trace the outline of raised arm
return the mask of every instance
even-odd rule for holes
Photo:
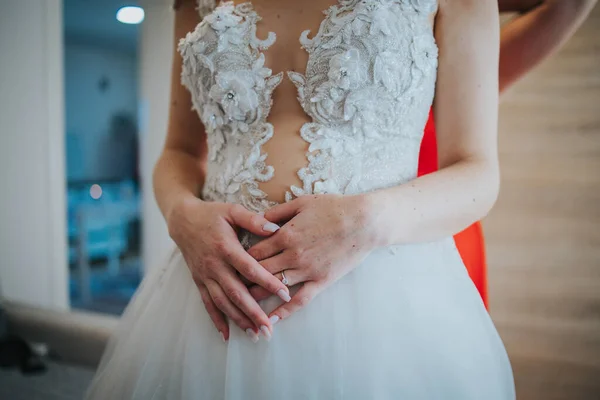
[[[498,0],[500,12],[516,12],[520,14],[504,25],[501,32],[500,55],[500,72],[499,87],[501,92],[508,88],[541,62],[554,53],[573,35],[592,10],[598,0]]]

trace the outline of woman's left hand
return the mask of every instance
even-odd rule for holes
[[[250,248],[247,252],[269,271],[281,280],[283,270],[288,286],[303,285],[288,303],[282,305],[270,314],[272,320],[286,319],[292,314],[308,304],[316,295],[355,268],[377,245],[375,224],[371,215],[371,209],[365,195],[350,196],[332,195],[312,195],[300,197],[290,202],[275,206],[265,213],[265,219],[275,223],[285,223],[275,234]],[[256,298],[268,297],[270,293],[262,293],[259,286],[250,289]]]

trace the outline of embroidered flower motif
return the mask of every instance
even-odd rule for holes
[[[359,50],[353,48],[336,55],[330,59],[328,77],[333,84],[339,88],[346,90],[357,88],[362,83],[366,80],[366,70],[361,63]]]
[[[341,23],[342,31],[342,41],[347,44],[352,44],[352,37],[363,37],[367,34],[375,35],[379,33],[386,35],[394,34],[398,27],[397,14],[389,7],[393,5],[395,0],[364,0],[357,3],[353,14],[349,15],[350,19]]]
[[[288,71],[288,76],[298,89],[298,98],[310,121],[301,126],[300,135],[308,144],[307,165],[297,173],[303,185],[290,187],[285,199],[316,193],[356,193],[406,181],[414,176],[414,159],[434,89],[437,50],[425,12],[434,9],[435,0],[338,0],[337,4],[329,8],[317,32],[303,31],[299,42],[309,55],[305,73]],[[272,31],[264,38],[255,36],[260,17],[249,2],[237,4],[223,0],[180,45],[183,62],[182,81],[192,94],[192,101],[206,127],[210,164],[202,194],[206,199],[240,204],[255,212],[266,210],[273,205],[258,183],[272,179],[274,172],[262,147],[273,135],[273,126],[266,121],[272,104],[272,92],[282,80],[283,73],[275,75],[266,67],[263,52],[275,42],[276,36]],[[207,4],[216,0],[199,0]]]
[[[350,44],[353,36],[360,37],[368,32],[368,22],[366,18],[361,17],[357,16],[357,17],[353,19],[350,23],[346,24],[344,28],[344,42]]]
[[[252,66],[252,73],[253,73],[252,77],[254,84],[257,89],[263,89],[265,86],[266,78],[270,77],[272,73],[272,70],[264,66],[265,61],[265,57],[263,53],[261,53],[254,62]]]
[[[421,35],[414,37],[411,46],[411,55],[417,68],[424,71],[431,67],[436,65],[436,61],[438,56],[438,48],[432,35]]]
[[[225,122],[223,113],[216,103],[212,102],[208,102],[204,107],[202,113],[202,120],[207,132],[212,132],[217,129],[224,125]]]
[[[397,22],[396,17],[394,13],[390,12],[389,8],[382,5],[372,12],[371,23],[369,33],[372,35],[378,34],[380,32],[385,35],[389,35],[393,33],[393,29]]]
[[[314,95],[309,99],[312,104],[309,108],[316,122],[328,123],[335,120],[342,120],[343,110],[344,90],[334,85],[333,82],[326,81],[314,91]]]
[[[356,7],[361,3],[365,3],[369,1],[375,1],[373,0],[338,0],[338,3],[343,7],[348,7],[348,8],[352,7]]]
[[[212,162],[222,162],[224,159],[224,155],[222,151],[221,151],[226,143],[224,130],[228,129],[225,127],[223,128],[211,130],[209,135],[207,135],[208,151],[208,160]]]
[[[416,11],[420,13],[426,13],[428,14],[434,12],[436,8],[436,1],[434,0],[403,0]]]
[[[216,8],[213,12],[207,15],[204,20],[216,31],[221,34],[225,31],[230,28],[238,25],[242,21],[242,17],[234,14],[235,8],[233,1],[229,1],[224,3],[220,6]]]
[[[421,35],[413,38],[410,48],[411,54],[411,58],[413,62],[412,71],[413,79],[411,83],[413,86],[417,86],[421,85],[422,79],[436,68],[437,65],[438,49],[433,36],[429,35]]]
[[[372,11],[377,7],[379,2],[375,0],[359,0],[355,6],[356,11],[359,13],[363,13],[367,14]]]
[[[245,121],[249,113],[256,110],[259,104],[259,100],[258,95],[254,89],[254,80],[251,71],[242,70],[240,71],[228,71],[220,73],[216,76],[216,83],[211,88],[209,94],[210,98],[217,102],[221,107],[228,118],[233,121]]]
[[[375,86],[370,86],[365,88],[354,91],[349,94],[344,104],[344,119],[351,122],[352,128],[354,134],[361,134],[367,137],[382,137],[394,133],[398,128],[398,120],[399,114],[396,108],[396,102],[389,92]]]
[[[198,11],[201,17],[203,17],[209,14],[215,9],[216,5],[216,0],[199,0],[197,1],[198,5]]]
[[[217,39],[217,47],[219,51],[222,51],[231,45],[239,45],[243,40],[243,18],[235,13],[236,9],[233,2],[226,2],[215,9],[212,13],[208,14],[202,22],[201,25],[208,26],[215,31]]]
[[[405,92],[408,88],[410,83],[411,62],[396,52],[388,51],[384,51],[377,55],[374,62],[373,73],[374,71],[374,81],[381,84],[395,95],[398,96]]]
[[[327,179],[325,180],[314,182],[313,191],[314,194],[335,194],[341,192],[335,180],[333,179]]]

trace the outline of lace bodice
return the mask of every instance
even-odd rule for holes
[[[285,200],[308,194],[338,193],[353,194],[401,184],[416,177],[419,147],[434,92],[437,66],[437,49],[428,17],[436,9],[436,0],[340,0],[328,9],[317,33],[309,39],[309,30],[302,33],[300,43],[309,55],[305,74],[287,70],[287,77],[297,86],[299,103],[311,120],[302,126],[299,134],[309,144],[306,167],[297,172],[303,187],[291,186]],[[267,162],[261,147],[276,133],[268,120],[273,91],[284,78],[284,72],[274,74],[265,65],[264,51],[276,41],[274,31],[265,38],[256,37],[256,25],[261,19],[249,2],[236,5],[232,2],[221,2],[215,9],[213,0],[200,0],[199,10],[204,17],[200,24],[178,43],[183,60],[182,82],[190,91],[194,107],[206,128],[209,153],[206,180],[202,195],[206,200],[239,203],[258,213],[274,205],[259,188],[259,183],[270,180],[276,171]]]

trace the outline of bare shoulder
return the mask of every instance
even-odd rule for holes
[[[499,22],[499,13],[497,0],[439,0],[438,11],[436,17],[436,25],[440,25],[438,24],[443,21],[447,32],[455,30],[464,32],[467,30],[465,25],[473,27]]]
[[[194,30],[196,26],[200,21],[200,17],[197,9],[196,0],[176,0],[174,4],[175,14],[175,39],[177,40],[185,36],[189,32]]]
[[[438,70],[434,109],[438,142],[439,167],[451,165],[457,160],[466,158],[484,160],[495,163],[496,155],[495,139],[497,130],[498,87],[499,29],[500,24],[497,0],[440,0],[438,14],[436,18],[435,35],[439,50]]]
[[[474,16],[464,13],[469,12],[487,12],[491,11],[497,13],[498,11],[498,0],[439,0],[438,5],[438,9],[440,12],[457,14],[463,14],[463,18],[471,18]]]
[[[200,20],[195,0],[180,0],[175,10],[174,45],[173,64],[171,74],[171,97],[169,123],[165,148],[176,148],[196,156],[204,152],[205,146],[205,137],[204,128],[197,114],[192,109],[192,103],[190,94],[181,83],[181,73],[183,61],[177,49],[179,40],[195,29]]]

